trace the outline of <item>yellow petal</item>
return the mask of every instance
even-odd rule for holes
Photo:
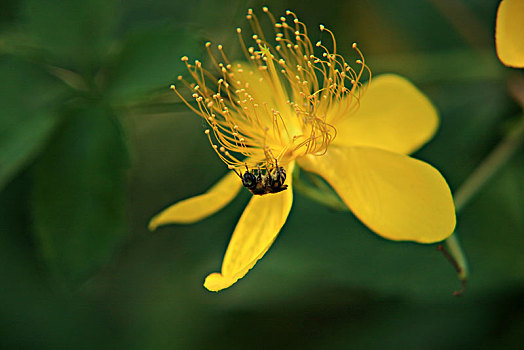
[[[406,154],[412,153],[433,137],[437,129],[439,121],[437,111],[425,95],[407,80],[399,76],[387,74],[379,76],[373,80],[361,99],[361,105],[355,113],[343,119],[335,125],[337,129],[337,136],[333,143],[344,146],[366,146],[380,148],[394,152]]]
[[[205,193],[200,195],[177,202],[153,217],[149,224],[149,229],[154,230],[161,225],[171,224],[175,223],[182,224],[188,224],[196,222],[209,216],[221,209],[231,201],[235,197],[242,186],[242,182],[234,172],[230,172]]]
[[[268,78],[264,79],[264,77],[258,69],[250,64],[245,62],[237,62],[232,65],[234,66],[233,71],[235,75],[234,83],[236,89],[245,89],[245,92],[250,96],[258,103],[267,103],[269,109],[278,109],[278,102],[274,92],[272,94],[273,88]],[[239,81],[241,85],[237,85]]]
[[[378,149],[363,147],[351,147],[345,148],[331,147],[324,156],[317,157],[309,155],[299,161],[300,166],[323,177],[335,190],[357,217],[372,230],[385,238],[393,240],[408,240],[424,243],[431,243],[443,240],[453,233],[455,225],[455,211],[452,197],[447,183],[438,171],[428,164],[405,155]]]
[[[496,43],[497,54],[501,62],[508,66],[519,68],[524,68],[524,0],[502,0],[499,6],[497,15],[495,39]]]
[[[296,119],[296,115],[287,102],[288,98],[285,88],[277,75],[272,77],[267,71],[262,72],[254,66],[245,62],[238,62],[234,64],[233,71],[235,75],[234,83],[236,89],[244,89],[246,94],[241,96],[253,98],[254,102],[268,111],[274,110],[280,112],[279,114],[285,122],[285,126],[288,132],[292,134],[301,134],[301,128]],[[256,115],[264,124],[261,128],[268,126],[272,127],[274,124],[274,115],[269,113],[260,113]],[[273,140],[277,144],[282,142]],[[272,140],[267,140],[270,144]]]
[[[213,273],[208,276],[203,284],[209,291],[218,291],[229,287],[246,274],[266,252],[272,244],[284,224],[291,209],[293,197],[291,185],[291,175],[294,163],[286,168],[289,175],[287,182],[289,188],[280,193],[257,196],[253,196],[241,217],[235,229],[228,247],[222,264],[221,273]]]

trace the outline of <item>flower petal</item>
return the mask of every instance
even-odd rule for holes
[[[350,147],[346,148],[330,147],[327,153],[322,157],[307,156],[300,160],[299,165],[312,172],[319,174],[332,186],[357,217],[372,230],[385,238],[393,240],[408,240],[424,243],[431,243],[443,240],[453,233],[455,225],[455,213],[453,201],[448,185],[439,172],[428,164],[405,155],[394,153],[379,149],[363,147]]]
[[[429,140],[435,133],[439,123],[437,111],[425,95],[406,79],[396,75],[386,74],[373,79],[367,90],[362,97],[360,107],[354,114],[344,118],[335,125],[337,129],[337,136],[333,143],[345,146],[366,146],[380,148],[394,152],[408,154],[413,152]]]
[[[244,62],[236,62],[233,69],[235,76],[233,83],[236,89],[243,89],[245,94],[240,95],[246,98],[253,98],[253,101],[268,111],[276,110],[285,122],[285,128],[292,134],[301,134],[301,128],[299,123],[298,123],[294,112],[287,102],[288,98],[285,87],[277,76],[272,77],[270,73],[266,71],[261,71],[251,64]],[[274,115],[271,113],[259,113],[257,116],[263,124],[262,129],[267,126],[274,127]],[[274,141],[275,143],[280,144],[280,141]]]
[[[291,185],[291,175],[288,182],[289,189],[277,194],[270,194],[259,196],[253,196],[241,217],[235,229],[225,255],[222,265],[221,273],[213,273],[207,276],[204,285],[209,291],[218,291],[229,287],[246,274],[266,252],[272,244],[285,222],[292,206],[293,196]],[[292,174],[294,163],[287,167],[287,173]]]
[[[171,224],[175,223],[182,224],[188,224],[196,222],[209,216],[221,209],[231,201],[237,194],[242,186],[242,182],[234,172],[230,172],[205,193],[200,195],[183,200],[172,205],[152,218],[149,224],[149,229],[154,230],[161,225]]]
[[[496,43],[497,54],[501,62],[508,66],[519,68],[524,68],[524,1],[520,0],[502,0],[498,9],[497,15],[495,39]]]

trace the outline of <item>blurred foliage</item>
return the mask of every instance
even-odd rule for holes
[[[218,268],[233,228],[249,197],[246,192],[220,213],[196,225],[165,227],[152,234],[147,231],[148,219],[168,204],[204,191],[225,171],[202,134],[202,123],[166,89],[186,68],[178,59],[184,55],[205,60],[202,44],[208,40],[223,43],[233,57],[237,52],[234,28],[243,24],[247,7],[261,8],[262,2],[196,0],[192,1],[4,0],[0,12],[0,239],[0,347],[8,349],[105,348],[155,349],[172,348],[347,348],[464,349],[519,348],[524,330],[524,151],[519,151],[459,215],[457,230],[471,264],[471,280],[463,298],[450,296],[459,286],[454,271],[435,246],[388,242],[372,234],[348,213],[331,211],[297,194],[292,213],[274,246],[254,270],[234,287],[216,295],[201,287],[205,274]],[[306,2],[292,0],[266,3],[277,16],[290,7],[309,26],[312,42],[322,38],[316,26],[321,22],[335,32],[342,54],[351,56],[350,43],[358,41],[374,73],[393,72],[405,75],[427,93],[441,112],[441,128],[436,138],[415,155],[441,169],[454,191],[514,125],[522,110],[506,90],[507,82],[523,72],[503,67],[496,58],[493,43],[494,20],[498,1],[460,0],[385,0]]]

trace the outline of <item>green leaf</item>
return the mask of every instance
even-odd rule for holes
[[[36,165],[34,171],[33,210],[35,230],[42,253],[52,270],[68,282],[77,283],[83,281],[100,266],[108,261],[124,232],[124,210],[125,170],[128,164],[126,149],[120,128],[112,112],[103,106],[94,106],[70,111],[64,124]]]
[[[129,35],[123,47],[114,64],[112,80],[110,87],[112,97],[117,100],[130,100],[146,96],[156,90],[163,89],[167,91],[178,75],[186,72],[186,65],[179,59],[184,55],[191,55],[198,51],[196,46],[197,41],[189,31],[171,26],[157,26],[149,29],[144,29]]]
[[[13,59],[3,57],[0,61],[0,81],[2,81],[2,88],[0,92],[0,104],[1,108],[0,117],[0,189],[21,169],[38,154],[56,125],[58,119],[53,110],[53,105],[63,93],[65,89],[64,85],[36,67]]]
[[[28,0],[24,10],[24,20],[27,31],[32,35],[36,43],[47,51],[54,63],[71,67],[84,66],[106,55],[114,27],[118,18],[117,13],[118,1],[112,0],[93,0],[89,1],[79,0],[71,0],[67,1],[55,0],[42,1],[36,0]]]

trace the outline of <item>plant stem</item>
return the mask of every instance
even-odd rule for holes
[[[511,157],[520,147],[524,141],[524,114],[520,119],[517,124],[477,167],[464,182],[455,193],[454,197],[456,212],[460,212],[494,175]],[[454,260],[457,270],[459,279],[462,281],[464,287],[467,280],[469,271],[467,260],[455,232],[449,238],[445,240],[445,247],[449,250],[449,254]],[[456,293],[457,296],[462,293]]]
[[[524,140],[524,114],[518,123],[495,148],[491,152],[463,183],[456,192],[454,196],[456,211],[460,212],[478,192],[491,178],[511,157],[520,147]]]

